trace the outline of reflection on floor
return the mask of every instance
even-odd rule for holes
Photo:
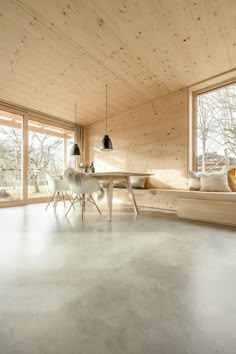
[[[44,204],[22,207],[0,209],[0,352],[4,354],[96,354],[186,354],[209,354],[213,353],[234,354],[236,346],[235,276],[236,266],[236,234],[233,228],[180,220],[175,215],[151,210],[143,210],[139,216],[135,217],[130,208],[116,209],[112,223],[107,221],[105,215],[100,217],[92,207],[87,210],[85,221],[81,221],[79,210],[70,214],[68,220],[64,216],[62,204],[58,207],[58,211],[55,216],[51,207],[46,213]]]

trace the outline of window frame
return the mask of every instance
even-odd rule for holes
[[[22,137],[23,141],[22,148],[22,200],[4,201],[0,202],[0,208],[5,207],[25,205],[29,204],[47,202],[51,197],[39,197],[34,199],[28,197],[28,131],[29,133],[28,125],[28,121],[36,121],[63,129],[68,130],[74,132],[75,128],[75,124],[71,122],[52,116],[23,107],[13,104],[6,102],[0,100],[0,110],[15,114],[22,116]],[[66,146],[64,146],[64,169],[65,167],[67,155],[66,152]]]
[[[190,152],[189,157],[189,167],[190,165],[192,171],[197,172],[197,137],[196,139],[197,133],[197,103],[196,105],[198,95],[213,91],[219,88],[232,84],[236,83],[236,76],[233,77],[222,81],[222,80],[218,82],[213,84],[209,84],[200,88],[196,90],[192,89],[193,90],[189,90],[190,102],[189,107],[190,115],[189,134],[190,138],[189,139],[190,142],[189,147]]]

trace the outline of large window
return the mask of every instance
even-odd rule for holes
[[[73,132],[54,126],[35,121],[28,120],[28,198],[37,198],[50,196],[47,186],[46,173],[48,173],[56,178],[60,178],[63,174],[65,168],[73,165],[70,154],[68,152],[68,148],[70,148],[71,141],[73,141]]]
[[[50,194],[47,187],[46,172],[57,178],[64,174],[64,169],[70,166],[74,166],[75,161],[70,155],[70,150],[74,140],[73,124],[62,122],[57,122],[56,119],[32,116],[29,120],[29,113],[22,111],[22,115],[18,114],[17,109],[9,107],[9,111],[5,110],[0,110],[0,206],[11,205],[19,205],[38,200],[44,201],[44,197],[48,198]]]
[[[65,130],[33,121],[29,121],[28,124],[28,194],[29,198],[45,197],[49,195],[47,187],[47,183],[45,175],[47,171],[51,175],[62,175],[64,170],[64,150]]]
[[[236,167],[236,83],[232,83],[227,85],[210,90],[196,95],[196,131],[195,148],[196,170],[206,172],[214,171],[232,167]]]
[[[23,143],[23,136],[22,129],[23,117],[19,115],[4,111],[0,109],[0,202],[8,201],[7,202],[20,200],[23,198],[22,177],[22,169],[23,157],[22,153]]]

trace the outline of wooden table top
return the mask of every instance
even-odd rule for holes
[[[154,174],[147,173],[143,172],[145,173],[129,172],[116,171],[114,172],[104,172],[90,173],[86,173],[86,175],[97,177],[123,177],[138,176],[142,177],[141,176],[145,177],[146,176],[150,176]]]
[[[116,171],[114,172],[106,172],[88,173],[82,173],[85,175],[100,178],[107,178],[111,177],[118,178],[130,177],[134,176],[139,177],[146,177],[154,175],[151,173],[146,173],[128,172]],[[52,177],[57,178],[63,178],[64,176],[59,174],[57,175],[52,175]]]

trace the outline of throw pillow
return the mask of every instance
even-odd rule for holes
[[[113,187],[118,188],[126,188],[126,181],[124,180],[119,180],[121,181],[116,181],[113,183]]]
[[[205,174],[201,174],[201,178],[200,176],[201,182],[201,191],[212,192],[231,192],[231,190],[228,183],[227,174],[224,172],[210,172],[212,173]]]
[[[233,169],[229,171],[228,172],[228,183],[232,191],[232,192],[236,192],[236,168]]]
[[[144,189],[146,183],[147,177],[132,176],[131,179],[132,188],[137,189]],[[120,180],[122,181],[118,181],[114,182],[113,187],[118,188],[126,188],[126,181],[124,180]]]
[[[189,177],[190,175],[189,182],[189,190],[192,191],[199,191],[201,187],[201,185],[200,174],[190,171],[189,172]]]
[[[144,189],[145,187],[146,182],[147,178],[148,177],[143,177],[133,176],[135,177],[131,177],[131,180],[132,188],[137,189]]]

